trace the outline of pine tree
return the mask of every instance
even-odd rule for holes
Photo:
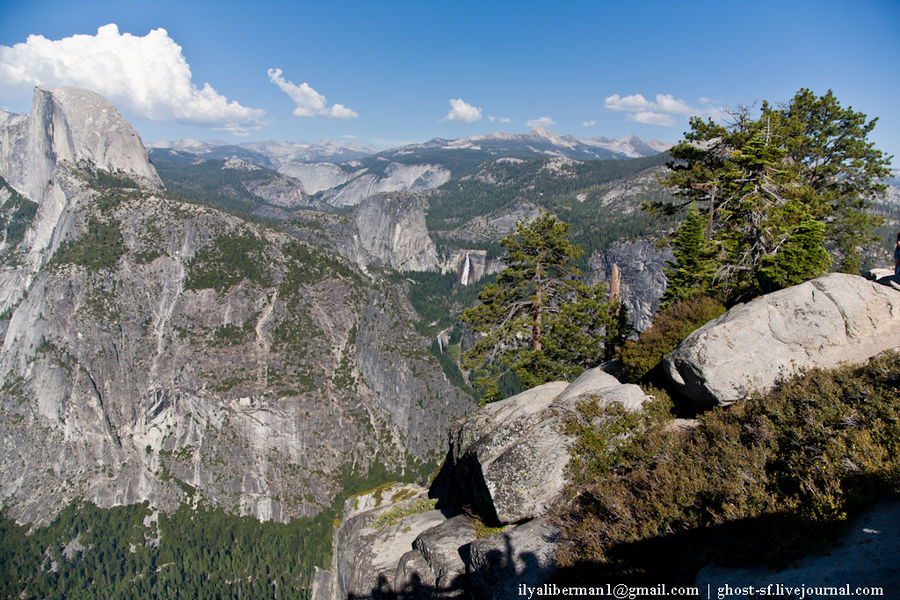
[[[687,299],[697,294],[708,294],[713,291],[716,266],[716,258],[714,248],[706,238],[706,220],[697,210],[693,204],[689,209],[683,222],[677,231],[672,242],[675,262],[669,263],[669,268],[664,270],[667,278],[666,289],[662,301],[665,307],[675,301]]]
[[[519,222],[515,232],[502,240],[505,267],[495,283],[486,285],[479,295],[480,303],[464,312],[463,319],[481,336],[465,357],[465,367],[474,370],[473,383],[487,402],[500,399],[499,379],[509,372],[514,373],[525,388],[556,379],[569,379],[602,361],[605,341],[615,335],[616,329],[603,285],[588,286],[582,280],[581,273],[574,263],[583,251],[568,240],[568,225],[545,213],[530,223]]]
[[[671,150],[670,174],[663,181],[685,200],[676,204],[649,203],[647,209],[674,212],[693,204],[705,208],[705,238],[715,247],[719,263],[713,283],[733,302],[825,273],[833,262],[844,271],[855,272],[860,268],[860,248],[871,239],[880,220],[866,212],[874,196],[885,189],[881,180],[888,175],[891,160],[866,139],[878,120],[839,105],[831,91],[820,97],[802,88],[789,103],[775,108],[764,101],[759,119],[752,119],[748,109],[737,110],[729,127],[694,117],[685,139]],[[673,297],[685,297],[708,286],[708,271],[677,267]],[[697,248],[698,218],[693,215],[678,233],[692,238],[679,241]]]

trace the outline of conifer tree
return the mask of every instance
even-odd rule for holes
[[[688,210],[685,219],[678,229],[672,241],[674,260],[664,272],[667,278],[666,289],[662,301],[664,306],[674,301],[686,299],[697,294],[707,294],[713,291],[716,266],[715,250],[706,238],[706,220],[697,210],[693,204]]]
[[[670,174],[663,181],[685,200],[671,205],[648,203],[647,209],[674,212],[692,204],[705,208],[705,238],[714,247],[719,263],[712,283],[733,302],[818,276],[833,266],[849,272],[859,271],[861,246],[873,239],[879,220],[867,212],[873,196],[883,191],[891,160],[867,140],[878,119],[867,120],[866,115],[840,106],[831,91],[820,97],[802,88],[788,104],[775,107],[764,101],[759,119],[752,119],[748,109],[737,110],[729,127],[694,117],[683,141],[671,150]],[[685,297],[708,286],[708,272],[704,269],[694,271],[687,264],[674,270],[677,277],[669,299]],[[685,225],[695,237],[698,225],[696,215]],[[697,240],[682,239],[680,243],[696,244]],[[681,260],[692,260],[682,252]]]
[[[616,335],[616,328],[603,285],[588,286],[582,280],[581,273],[574,263],[583,251],[568,240],[569,225],[546,213],[529,223],[519,222],[515,231],[500,242],[506,253],[502,260],[506,266],[495,283],[486,285],[479,295],[479,304],[464,312],[463,319],[481,336],[465,357],[465,367],[474,371],[473,383],[487,402],[499,399],[498,379],[510,370],[526,388],[557,379],[570,379],[602,361],[605,341]]]

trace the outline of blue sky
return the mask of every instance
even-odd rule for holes
[[[29,111],[32,84],[79,84],[105,94],[148,141],[189,137],[239,142],[266,139],[308,141],[329,138],[381,146],[502,131],[518,133],[539,122],[562,134],[616,137],[631,134],[674,143],[686,129],[688,114],[721,115],[721,109],[754,102],[787,100],[802,86],[821,94],[831,87],[842,104],[880,118],[872,138],[878,147],[900,158],[900,1],[814,2],[562,2],[272,2],[140,2],[0,1],[0,107],[17,112]]]

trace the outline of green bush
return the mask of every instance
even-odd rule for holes
[[[588,405],[573,426],[582,428],[573,447],[571,503],[558,512],[569,544],[558,556],[564,570],[589,565],[595,580],[601,571],[614,580],[627,574],[646,581],[693,581],[696,569],[710,561],[735,564],[765,561],[777,567],[835,540],[847,518],[882,497],[900,492],[900,405],[896,402],[900,379],[900,354],[887,352],[864,366],[827,371],[816,370],[787,382],[772,393],[702,414],[697,427],[677,432],[662,419],[644,418],[637,434],[624,443],[618,430],[636,416],[611,413],[598,421]],[[611,450],[590,437],[608,440],[619,434],[609,457],[592,457],[591,453]],[[605,431],[587,426],[591,422],[601,423]]]
[[[709,321],[725,313],[725,306],[710,296],[695,296],[671,305],[654,316],[653,324],[636,339],[627,341],[620,355],[627,377],[635,382],[642,379],[659,364],[663,357],[670,352],[693,331]]]

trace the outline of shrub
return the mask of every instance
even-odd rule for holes
[[[627,377],[635,382],[642,379],[659,364],[663,357],[670,352],[693,331],[709,321],[725,313],[724,305],[712,297],[699,295],[674,303],[654,316],[653,324],[641,334],[637,340],[628,340],[620,355]]]
[[[601,571],[614,580],[625,573],[649,581],[692,582],[696,569],[706,562],[739,563],[766,561],[778,567],[835,539],[847,517],[882,497],[900,492],[900,408],[896,401],[900,372],[900,354],[888,353],[861,367],[847,367],[829,372],[816,370],[787,382],[770,394],[703,414],[697,427],[680,433],[660,423],[613,449],[612,459],[595,463],[578,456],[592,443],[587,433],[579,435],[571,467],[581,471],[569,493],[573,501],[559,514],[569,545],[558,555],[561,567],[587,566],[595,580]]]

